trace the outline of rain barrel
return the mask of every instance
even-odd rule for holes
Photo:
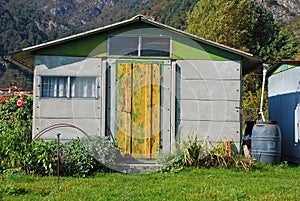
[[[265,164],[276,164],[280,162],[281,154],[281,134],[279,126],[276,123],[276,121],[267,121],[263,122],[256,122],[252,130],[251,141],[251,147],[252,157]]]

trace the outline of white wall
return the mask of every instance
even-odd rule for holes
[[[241,65],[239,61],[208,61],[186,60],[177,60],[177,92],[176,96],[178,100],[177,109],[178,114],[176,118],[177,126],[177,138],[186,138],[189,136],[196,136],[200,139],[208,139],[213,143],[226,140],[233,140],[238,148],[239,147],[241,132],[241,109]]]
[[[50,140],[56,138],[56,133],[61,133],[61,140],[67,140],[73,138],[84,136],[80,129],[89,135],[103,135],[104,133],[102,109],[104,103],[102,99],[103,95],[102,86],[102,75],[103,69],[102,60],[98,58],[61,57],[57,56],[35,56],[34,89],[33,120],[33,137],[39,134],[42,130],[54,125],[64,123],[73,125],[79,128],[79,129],[68,127],[62,127],[51,130],[45,133],[41,136],[43,139]],[[51,75],[60,76],[95,76],[98,80],[98,98],[92,98],[88,99],[82,98],[46,98],[40,96],[41,92],[40,79],[41,76],[53,76]]]

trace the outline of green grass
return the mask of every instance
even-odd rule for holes
[[[177,173],[163,173],[141,174],[136,175],[112,173],[110,174],[99,173],[92,177],[84,178],[78,178],[64,177],[60,179],[60,186],[57,186],[57,177],[43,177],[20,175],[21,174],[4,175],[0,181],[0,200],[119,200],[190,200],[292,200],[300,200],[300,167],[287,167],[283,165],[279,166],[261,166],[261,167],[249,172],[233,169],[186,169]]]

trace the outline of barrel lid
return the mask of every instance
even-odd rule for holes
[[[264,121],[258,120],[257,119],[256,124],[277,124],[277,121],[273,120]]]

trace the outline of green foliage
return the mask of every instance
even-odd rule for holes
[[[192,11],[192,10],[198,1],[199,0],[186,0],[182,1],[172,0],[170,1],[164,0],[160,1],[154,1],[146,6],[144,8],[142,11],[145,15],[153,17],[155,20],[173,27],[179,29],[183,30],[186,28],[186,24],[187,12]]]
[[[52,143],[45,143],[41,141],[32,142],[31,138],[32,132],[32,108],[33,96],[24,94],[21,88],[17,88],[16,86],[11,86],[11,93],[5,95],[0,98],[0,114],[1,118],[0,127],[0,172],[7,172],[11,170],[19,171],[25,173],[31,173],[43,175],[48,175],[54,172],[52,168],[54,160],[52,155],[55,148]]]
[[[25,71],[18,68],[15,69],[11,68],[11,64],[7,63],[3,64],[3,70],[1,74],[1,70],[2,70],[0,67],[0,86],[10,86],[15,85],[20,86],[26,91],[31,91],[33,82],[32,81],[32,75]]]
[[[0,187],[0,195],[3,194],[10,196],[14,196],[23,195],[28,193],[28,189],[27,191],[24,187],[18,187],[11,185],[12,186]]]
[[[23,171],[28,174],[48,175],[52,175],[56,172],[57,158],[55,156],[57,148],[57,144],[56,141],[49,142],[45,142],[39,139],[38,140],[30,142],[26,151],[23,157],[23,158],[25,165],[26,166],[22,167]]]
[[[202,161],[209,155],[210,149],[210,145],[208,141],[207,140],[203,140],[199,141],[196,136],[193,138],[189,138],[185,141],[183,141],[181,146],[183,150],[183,164],[187,166],[201,166]]]
[[[259,110],[261,98],[262,88],[262,78],[261,74],[257,73],[251,73],[244,76],[243,75],[242,84],[242,88],[243,120],[246,121],[255,121],[262,118],[259,114]],[[264,92],[263,112],[266,119],[268,116],[268,99],[267,88],[267,84],[266,84]]]
[[[177,172],[181,170],[185,167],[205,167],[228,168],[235,168],[242,169],[248,172],[253,168],[253,163],[252,159],[248,159],[241,156],[236,156],[234,152],[234,144],[230,141],[221,142],[217,144],[212,147],[208,140],[198,140],[196,136],[192,138],[188,138],[185,142],[184,139],[174,152],[170,153],[165,153],[160,155],[158,162],[162,162],[166,166],[161,170],[164,172]]]
[[[49,175],[57,174],[57,161],[58,157],[57,152],[58,148],[57,141],[45,142],[41,140],[31,141],[32,129],[32,96],[28,96],[21,91],[23,89],[13,86],[10,93],[0,98],[0,172],[8,172],[15,171],[28,174]],[[114,164],[116,157],[116,149],[113,143],[106,137],[93,136],[89,138],[75,139],[60,145],[61,167],[61,174],[65,176],[86,176],[96,171],[108,171]]]
[[[85,140],[85,146],[89,153],[93,158],[97,160],[97,169],[100,170],[111,171],[108,169],[114,169],[116,158],[117,160],[118,150],[115,144],[113,143],[109,137],[108,137],[91,136],[89,139]]]
[[[229,0],[204,0],[198,2],[193,11],[188,14],[187,25],[188,23],[187,31],[191,33],[241,50],[250,52],[257,56],[261,57],[267,61],[272,62],[286,58],[293,58],[296,54],[298,50],[296,38],[293,33],[282,28],[274,20],[271,14],[266,9],[250,0],[233,1]]]
[[[23,89],[12,86],[11,89],[11,93],[4,96],[0,97],[0,147],[0,169],[2,172],[4,168],[21,168],[25,166],[25,162],[23,158],[29,146],[27,145],[30,143],[31,139],[32,113],[32,96],[25,95],[21,90]]]
[[[74,139],[67,143],[62,145],[61,148],[61,168],[60,168],[62,177],[63,176],[86,176],[88,175],[96,169],[96,165],[97,161],[92,157],[90,153],[86,148],[84,141],[81,139]]]
[[[276,24],[275,26],[276,28],[272,36],[268,39],[268,43],[264,46],[257,45],[257,50],[255,51],[259,50],[258,54],[257,55],[265,59],[265,60],[270,62],[285,59],[295,59],[296,56],[298,52],[298,43],[297,43],[295,34],[291,31],[285,28],[281,28]]]
[[[66,143],[61,145],[61,175],[66,176],[82,176],[84,177],[89,175],[94,172],[99,171],[111,171],[110,168],[112,168],[115,162],[117,150],[115,146],[109,138],[97,136],[93,136],[89,138],[84,138],[74,139]]]
[[[232,1],[228,0],[215,0],[211,1],[206,0],[202,1],[199,1],[192,12],[188,14],[187,22],[188,26],[187,31],[193,34],[233,47],[238,48],[245,51],[249,50],[248,44],[251,40],[251,35],[255,29],[254,25],[257,19],[253,15],[252,9],[253,11],[254,6],[251,0]]]

